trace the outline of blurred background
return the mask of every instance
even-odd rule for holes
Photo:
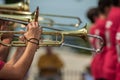
[[[42,13],[51,14],[64,15],[71,16],[75,16],[80,18],[82,22],[79,27],[80,28],[81,28],[87,23],[88,26],[90,25],[90,23],[86,16],[86,12],[92,7],[98,6],[97,5],[97,0],[64,0],[34,0],[30,0],[30,11],[33,12],[36,8],[38,5],[40,9],[40,14]],[[84,50],[68,47],[64,47],[64,46],[62,47],[54,47],[53,50],[60,58],[63,62],[64,63],[64,67],[61,69],[62,77],[63,80],[83,80],[82,78],[82,74],[86,69],[87,65],[88,67],[91,60],[92,55],[91,52]],[[40,48],[37,52],[35,56],[34,60],[30,69],[27,76],[26,75],[27,79],[25,80],[37,80],[36,77],[38,77],[39,71],[37,66],[39,57],[45,53],[45,48]],[[85,46],[89,46],[89,42],[81,39],[71,39],[72,41],[73,42],[69,41],[69,38],[66,38],[66,42],[68,42],[74,44],[84,45]],[[2,4],[7,3],[16,3],[23,0],[0,0],[1,5]],[[11,56],[13,52],[14,52],[16,48],[12,48],[10,56]],[[65,22],[64,19],[62,19],[60,20],[57,21],[64,22]],[[58,27],[60,28],[62,27],[56,26],[54,27]],[[92,80],[90,77],[89,80]],[[89,31],[89,27],[88,27],[87,27],[88,29]],[[75,30],[78,29],[77,27]],[[56,21],[57,19],[57,18],[55,19]],[[64,26],[63,29],[65,29]],[[72,29],[71,26],[70,28]]]

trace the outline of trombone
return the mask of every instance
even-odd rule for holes
[[[22,20],[22,24],[27,24],[27,23],[33,19],[34,18],[33,14],[34,16],[34,11],[33,13],[29,12],[16,11],[12,10],[0,10],[1,14],[0,12],[0,18],[4,20],[13,21],[11,22],[21,23],[21,19]],[[52,20],[53,19],[40,17],[38,18],[39,22],[43,28],[46,28],[56,30],[50,26],[53,26],[54,21]],[[8,17],[8,18],[7,19],[7,17]],[[16,19],[16,20],[15,21],[15,19]],[[23,22],[24,20],[24,23]],[[49,23],[49,24],[48,25],[48,23]]]
[[[39,46],[58,46],[62,45],[62,44],[64,41],[64,37],[67,36],[86,36],[87,35],[87,31],[85,27],[84,28],[76,31],[54,31],[50,32],[46,31],[47,32],[43,31],[42,34],[43,35],[55,35],[56,37],[55,41],[49,40],[45,41],[47,40],[41,41]],[[13,15],[14,16],[2,15],[0,17],[0,19],[3,20],[10,21],[23,24],[26,25],[30,22],[33,21],[38,21],[39,10],[38,7],[34,13],[33,13],[31,17],[27,18],[23,18],[25,19],[21,18],[20,20],[20,18]],[[16,46],[17,47],[22,46],[26,46],[26,43],[21,41],[12,41],[12,43],[10,44],[6,44],[1,41],[3,40],[0,40],[0,44],[4,45],[5,46]],[[0,31],[0,37],[4,34],[10,34],[8,33],[17,34],[23,34],[26,32],[22,31],[23,32],[19,31]],[[58,37],[61,37],[60,41],[59,39],[58,41]]]
[[[76,48],[90,51],[94,52],[98,53],[96,52],[101,52],[105,45],[105,43],[102,37],[98,36],[99,35],[94,35],[86,33],[88,34],[84,35],[76,35],[72,37],[80,37],[84,40],[85,40],[89,37],[95,38],[99,40],[100,41],[100,45],[99,43],[100,47],[98,48],[89,48],[81,46],[74,45],[72,44],[73,45],[63,42],[61,46],[66,46]],[[64,31],[60,29],[59,29],[55,29],[58,31]],[[86,24],[82,29],[86,29],[86,25],[87,26]]]
[[[75,17],[75,16],[56,15],[56,14],[44,14],[44,13],[41,13],[40,15],[39,18],[46,19],[49,20],[49,22],[45,22],[45,21],[41,24],[52,25],[52,26],[57,25],[57,26],[73,26],[73,27],[79,27],[82,22],[81,20],[79,17]],[[0,12],[5,13],[5,14],[14,14],[15,15],[29,16],[29,15],[32,15],[32,13],[30,12],[13,11],[13,10],[0,10]],[[60,22],[56,22],[53,18],[58,18],[61,19],[62,18],[70,20],[70,19],[73,20],[74,19],[76,21],[76,23],[71,23],[71,22],[70,23],[60,23]],[[54,17],[52,18],[52,17]]]
[[[42,27],[51,29],[56,30],[58,29],[56,28],[51,27],[55,25],[64,26],[72,26],[76,27],[80,25],[81,21],[79,17],[67,16],[61,15],[47,14],[39,14],[42,16],[39,16],[39,23],[40,23]],[[19,17],[21,20],[21,16],[24,18],[30,18],[31,20],[31,16],[34,14],[30,12],[27,12],[23,11],[25,12],[20,11],[8,10],[0,10],[1,14],[0,13],[1,16],[5,16],[6,18],[7,14],[10,19],[10,17],[15,19],[17,16],[17,20]],[[76,19],[78,22],[74,24],[73,23],[69,24],[71,23],[67,24],[63,23],[58,23],[53,20],[53,19],[45,17],[40,17],[43,16],[47,16],[54,17],[65,18]]]
[[[62,46],[66,46],[76,48],[90,51],[94,52],[98,53],[96,52],[101,52],[105,45],[104,42],[103,38],[99,36],[95,35],[88,34],[85,36],[90,37],[92,37],[100,40],[100,48],[95,49],[97,48],[89,48],[75,45],[73,45],[66,43],[62,43]]]
[[[70,36],[83,38],[84,37],[86,38],[92,36],[92,35],[87,34],[87,31],[85,27],[82,28],[82,29],[75,31],[59,31],[61,30],[57,31],[55,31],[49,32],[51,31],[47,32],[49,31],[44,31],[43,30],[42,35],[51,35],[55,36],[55,41],[51,40],[46,40],[40,41],[40,45],[38,46],[63,46],[61,45],[67,46],[79,48],[83,49],[97,52],[101,51],[104,45],[103,39],[101,37],[95,36],[93,36],[99,39],[100,39],[101,43],[101,45],[100,49],[91,49],[87,48],[74,45],[72,45],[64,43],[64,40],[65,36]],[[33,21],[38,21],[39,10],[37,7],[36,11],[31,14],[30,12],[30,16],[18,15],[12,15],[2,14],[0,15],[0,19],[3,20],[14,22],[19,23],[26,25],[30,22]],[[27,43],[26,42],[18,41],[12,41],[12,43],[10,44],[5,44],[1,41],[3,40],[0,40],[0,44],[1,44],[5,46],[11,46],[15,47],[14,46],[18,47],[22,46],[26,46]],[[23,32],[19,31],[0,31],[0,39],[2,35],[5,34],[9,33],[18,34],[22,34],[26,33],[22,31]],[[59,40],[58,38],[60,37],[61,39]],[[40,27],[44,28],[43,26]]]
[[[40,18],[46,19],[44,20],[46,21],[42,22],[44,25],[53,26],[55,25],[60,26],[68,26],[79,27],[79,26],[81,23],[81,19],[79,17],[71,16],[60,15],[52,14],[47,14],[41,13],[40,16]],[[25,0],[27,1],[22,0],[24,1],[13,4],[10,4],[0,5],[0,12],[10,14],[23,15],[27,14],[25,15],[30,15],[33,13],[29,12],[29,9],[30,11],[29,6],[30,0]],[[75,23],[71,23],[71,22],[68,23],[56,22],[56,20],[54,20],[54,18],[61,19],[75,20]],[[28,12],[20,12],[22,11],[26,11]]]
[[[59,26],[68,26],[79,27],[82,22],[80,18],[79,17],[71,16],[60,15],[52,14],[40,14],[41,17],[48,17],[52,18],[50,17],[57,18],[62,18],[67,19],[71,20],[69,19],[73,20],[73,19],[77,21],[76,23],[70,23],[72,22],[68,23],[64,23],[56,22],[55,19],[53,24]],[[49,24],[49,23],[48,22],[48,24]]]
[[[45,31],[42,32],[42,35],[51,35],[55,36],[55,41],[51,40],[43,40],[41,43],[41,40],[39,46],[43,46],[41,47],[48,46],[61,46],[62,44],[63,42],[64,44],[64,37],[67,36],[86,36],[87,34],[87,30],[84,28],[79,30],[73,31],[55,31],[51,32]],[[5,45],[3,46],[7,46],[20,47],[28,45],[27,44],[26,42],[20,41],[12,41],[12,43],[11,44],[7,44],[3,43],[0,39],[0,44]],[[4,34],[12,33],[13,34],[23,34],[26,32],[24,31],[0,31],[0,37]],[[58,37],[61,37],[60,41],[59,39],[58,41]]]

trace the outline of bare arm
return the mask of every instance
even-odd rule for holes
[[[25,50],[25,47],[18,47],[12,58],[8,63],[13,64],[15,64],[20,58],[23,54]]]
[[[0,60],[1,60],[5,62],[7,61],[8,56],[10,49],[11,48],[6,46],[0,45]],[[9,39],[5,39],[1,42],[7,43],[7,44],[11,42]]]
[[[12,58],[10,61],[11,62],[6,63],[0,72],[0,78],[9,79],[14,79],[19,80],[17,79],[22,79],[28,70],[31,64],[34,57],[34,55],[38,47],[39,46],[33,43],[29,42],[28,41],[27,46],[23,54],[17,62],[16,60],[16,64]],[[29,24],[28,27],[29,28],[27,32],[28,33],[25,33],[26,38],[28,39],[33,38],[40,39],[40,37],[41,31],[39,30],[38,23],[35,23],[33,22]]]
[[[5,63],[7,60],[8,56],[10,48],[11,47],[5,47],[7,46],[0,45],[0,60],[4,61]],[[2,42],[7,44],[11,43],[12,37],[14,35],[10,34],[6,34],[2,35],[0,39],[1,39]],[[3,30],[8,31],[10,30],[8,26],[8,22],[6,21],[4,21],[0,20],[0,30],[5,31]]]

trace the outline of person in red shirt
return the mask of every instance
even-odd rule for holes
[[[27,72],[31,64],[34,57],[35,53],[38,48],[39,42],[41,35],[41,31],[39,25],[38,27],[38,22],[33,22],[29,23],[26,27],[27,27],[27,32],[23,34],[25,35],[20,38],[21,39],[24,41],[27,41],[27,46],[25,47],[19,47],[16,51],[12,58],[7,62],[5,63],[4,61],[0,60],[0,79],[11,80],[22,80]],[[1,37],[4,37],[4,39],[8,39],[9,38],[8,35],[5,35]],[[0,50],[0,52],[0,54],[4,54],[4,52]],[[4,28],[4,26],[1,26],[5,24],[4,23],[0,26],[2,28]],[[5,47],[6,46],[0,45],[0,48],[1,49],[1,47]],[[2,48],[3,50],[5,48]]]
[[[110,0],[99,0],[98,3],[99,14],[99,18],[96,20],[95,25],[93,30],[93,28],[89,29],[92,31],[90,34],[98,35],[102,37],[104,40],[104,42],[106,42],[105,35],[105,28],[106,18],[109,12],[109,11],[111,4]],[[91,70],[95,79],[96,80],[104,80],[103,71],[104,59],[106,52],[106,46],[104,46],[103,50],[100,52],[95,54],[92,61],[91,66]],[[93,39],[92,43],[95,43],[92,45],[96,45],[93,47],[98,48],[99,46],[99,41],[98,40],[93,38],[92,41]]]
[[[104,74],[103,74],[105,79],[108,80],[116,80],[116,73],[117,69],[116,71],[117,67],[116,69],[117,65],[117,61],[118,63],[117,59],[116,44],[116,34],[119,27],[120,21],[120,14],[119,16],[120,12],[120,8],[119,5],[120,1],[118,0],[112,0],[112,6],[108,16],[105,28],[106,28],[106,34],[105,32],[106,37],[107,51],[105,58],[105,59],[104,63],[105,61],[103,68]]]
[[[99,14],[98,9],[99,8],[93,8],[89,9],[87,13],[87,17],[91,22],[92,23],[90,27],[89,33],[94,35],[96,30],[96,24],[95,24],[97,20]],[[96,70],[96,63],[95,65],[96,61],[96,57],[98,56],[94,55],[91,65],[91,72],[94,78],[97,77]],[[96,48],[96,46],[95,39],[94,39],[90,37],[89,40],[91,44],[91,46]],[[93,52],[93,54],[94,54],[94,53]]]
[[[90,27],[89,33],[91,34],[95,34],[96,24],[95,24],[98,17],[99,11],[98,13],[98,8],[93,8],[89,9],[87,13],[87,17],[91,22],[92,23]],[[90,37],[91,46],[96,47],[95,42],[96,41],[92,41],[95,39],[91,38]]]
[[[120,12],[120,0],[116,0],[112,1],[114,2],[113,6],[111,10],[110,19],[109,21],[111,22],[111,26],[114,27],[114,34],[116,30],[115,40],[117,41],[114,42],[116,46],[117,54],[116,53],[117,57],[117,62],[116,67],[117,65],[116,70],[116,80],[120,80],[120,14],[119,16]],[[113,11],[114,11],[114,12],[113,13]],[[108,25],[108,27],[109,27],[109,26]]]
[[[117,67],[116,72],[117,70],[116,76],[116,80],[120,80],[120,25],[119,23],[119,27],[116,34],[116,44],[117,56],[118,64],[117,62]]]

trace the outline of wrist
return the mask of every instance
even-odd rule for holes
[[[29,42],[27,42],[27,46],[30,47],[31,45],[32,49],[38,49],[39,47],[39,46],[33,43]]]
[[[39,45],[39,40],[35,38],[31,38],[27,40],[27,41],[37,45]]]
[[[39,46],[39,39],[35,38],[31,38],[27,39],[23,34],[23,36],[27,43],[29,42],[33,44],[35,44]]]

